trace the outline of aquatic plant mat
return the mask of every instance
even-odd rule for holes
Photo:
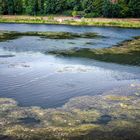
[[[54,109],[45,109],[38,107],[20,107],[16,101],[12,99],[4,98],[0,98],[0,137],[9,139],[18,140],[18,139],[23,140],[79,140],[96,140],[139,140],[140,136],[140,84],[132,84],[126,86],[115,89],[102,94],[103,95],[77,97],[72,99],[62,107]]]
[[[42,38],[55,39],[68,39],[83,38],[89,38],[102,37],[97,34],[92,32],[83,33],[79,33],[63,32],[23,32],[7,31],[0,31],[0,42],[8,40],[16,39],[23,36],[37,36]]]
[[[51,51],[50,54],[54,54],[59,56],[74,57],[82,57],[87,58],[94,59],[107,62],[110,62],[122,64],[136,65],[140,66],[140,37],[135,37],[133,40],[125,41],[117,45],[110,48],[94,49],[86,48],[78,49],[80,48],[75,48],[71,50],[66,51],[66,50]]]

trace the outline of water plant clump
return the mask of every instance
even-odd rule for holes
[[[81,49],[74,48],[74,49],[66,51],[67,50],[63,51],[64,50],[52,51],[49,53],[61,56],[60,55],[68,57],[81,57],[93,59],[108,62],[110,62],[122,64],[136,65],[140,66],[140,37],[136,37],[135,39],[123,42],[122,43],[117,45],[110,48],[94,49],[85,48]]]
[[[0,134],[14,139],[15,140],[21,139],[22,140],[33,140],[37,139],[46,140],[62,139],[67,140],[76,139],[81,139],[85,140],[87,139],[92,140],[93,137],[98,140],[99,139],[109,140],[113,139],[115,140],[119,139],[123,140],[126,139],[131,140],[133,136],[137,140],[140,136],[140,124],[139,120],[140,116],[140,98],[135,95],[135,91],[139,92],[140,88],[140,85],[130,86],[129,89],[131,91],[131,95],[126,95],[122,89],[121,95],[117,95],[115,90],[110,91],[102,95],[92,96],[87,96],[77,97],[72,99],[63,106],[59,108],[53,109],[45,109],[38,107],[20,107],[17,102],[12,99],[4,98],[0,98]],[[128,86],[122,88],[124,89],[128,88],[129,84]]]
[[[0,42],[3,42],[9,40],[17,39],[19,36],[15,35],[15,32],[1,31],[0,32]]]
[[[37,36],[42,38],[55,39],[68,39],[83,38],[90,38],[101,37],[101,36],[97,34],[92,32],[84,33],[79,33],[63,32],[18,32],[10,31],[12,32],[4,31],[0,31],[0,42],[4,41],[9,40],[15,39],[23,36]]]

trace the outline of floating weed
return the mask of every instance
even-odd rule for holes
[[[83,38],[89,38],[102,37],[96,33],[91,32],[85,33],[79,33],[63,32],[20,32],[10,31],[12,32],[8,31],[0,31],[0,41],[5,41],[14,39],[24,36],[38,36],[44,39],[46,38],[51,39],[68,39]]]
[[[2,42],[15,39],[19,38],[20,36],[15,35],[15,33],[13,32],[4,31],[0,31],[0,42]]]

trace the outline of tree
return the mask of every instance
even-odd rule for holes
[[[102,8],[104,3],[104,0],[94,0],[93,4],[95,12],[96,13],[100,16],[104,15],[103,14]]]
[[[78,11],[82,10],[82,1],[84,0],[66,0],[66,1],[68,8],[68,9]]]
[[[77,11],[78,15],[80,13],[82,13],[82,15],[86,15],[88,17],[102,16],[107,17],[140,17],[140,0],[0,0],[0,14],[10,14],[8,15],[19,14],[37,15],[52,14],[60,14],[66,11],[70,14],[73,12],[71,11]]]
[[[14,0],[9,0],[7,1],[8,7],[8,14],[10,15],[14,14]]]
[[[0,9],[0,15],[4,14],[3,13],[2,2],[2,0],[0,0],[0,6],[1,4]]]
[[[27,14],[32,15],[37,15],[38,11],[38,0],[25,0],[25,10]]]
[[[140,1],[138,0],[129,0],[128,7],[129,5],[129,13],[131,17],[140,17]]]
[[[22,14],[23,10],[23,4],[22,0],[14,0],[14,14]]]
[[[53,14],[60,13],[66,9],[66,0],[45,0],[45,10],[48,15],[48,13],[51,14],[52,13]]]
[[[119,17],[120,13],[120,7],[118,3],[113,3],[109,0],[105,0],[103,6],[103,16],[106,17],[111,17],[111,18],[115,17]]]
[[[94,11],[94,9],[93,0],[83,0],[82,5],[82,7],[85,13],[89,13]]]
[[[43,15],[44,13],[44,0],[39,0],[38,3],[39,10],[39,14]]]

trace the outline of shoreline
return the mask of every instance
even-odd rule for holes
[[[78,19],[73,17],[55,16],[0,16],[0,23],[9,23],[26,24],[47,24],[62,25],[79,26],[88,26],[105,27],[111,27],[128,28],[140,28],[140,19],[138,18],[123,18],[125,19],[117,18],[84,18]]]

